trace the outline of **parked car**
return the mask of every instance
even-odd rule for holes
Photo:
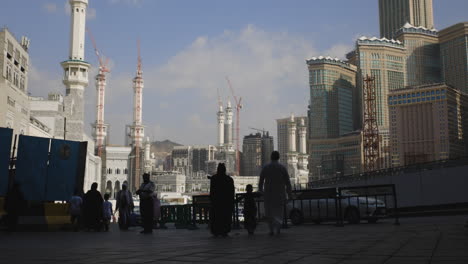
[[[339,200],[335,199],[335,197],[319,198],[315,195],[309,195],[313,193],[305,191],[295,193],[295,198],[287,202],[287,212],[292,224],[297,225],[302,224],[305,219],[310,220],[316,224],[327,221],[336,221],[339,214],[336,209],[336,205]],[[371,223],[375,223],[381,218],[385,217],[386,213],[386,204],[382,201],[373,197],[360,196],[356,193],[349,191],[343,191],[341,198],[341,213],[345,221],[351,224],[357,224],[362,220],[366,220]]]

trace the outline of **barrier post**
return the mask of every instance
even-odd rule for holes
[[[397,202],[396,189],[395,184],[392,185],[392,189],[394,200],[395,214],[394,212],[395,216],[395,220],[394,225],[398,225],[399,226],[400,224],[399,219],[399,215]]]

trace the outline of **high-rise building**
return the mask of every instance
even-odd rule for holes
[[[358,95],[356,88],[356,66],[350,64],[340,60],[327,57],[314,57],[310,60],[307,60],[309,74],[310,96],[310,100],[308,116],[309,122],[309,139],[330,138],[335,138],[339,136],[355,130],[355,125],[358,121],[360,112],[355,102]]]
[[[288,164],[287,163],[286,155],[288,152],[289,147],[288,128],[288,124],[290,121],[290,117],[286,118],[277,119],[277,150],[279,151],[280,155],[280,163],[284,165]],[[294,117],[294,121],[298,126],[303,118],[304,118],[306,127],[308,126],[308,118],[304,116],[300,116],[298,117]],[[299,135],[299,131],[296,131],[296,145],[299,146],[299,139],[300,139]]]
[[[392,162],[393,166],[402,166],[433,161],[438,160],[459,158],[466,155],[466,144],[468,136],[467,132],[468,126],[468,96],[465,94],[451,87],[444,84],[434,84],[430,85],[411,87],[391,91],[388,96],[388,102],[390,110],[391,122],[391,144]]]
[[[401,41],[406,49],[406,78],[408,86],[415,86],[427,84],[440,83],[442,80],[441,72],[439,40],[437,31],[433,29],[429,29],[421,27],[416,27],[408,23],[406,23],[403,27],[396,32],[396,38]]]
[[[395,33],[407,22],[417,27],[421,26],[430,29],[434,29],[433,10],[432,0],[379,0],[379,10],[380,32],[382,38],[393,39],[395,38]]]
[[[271,160],[271,154],[274,150],[273,141],[273,137],[269,135],[269,131],[263,131],[263,133],[249,134],[251,135],[244,136],[243,142],[241,166],[241,175],[246,176],[258,176],[260,172],[262,167],[269,163]]]
[[[0,67],[1,71],[0,78],[0,126],[5,127],[12,128],[14,134],[29,134],[30,112],[28,98],[28,91],[27,84],[28,82],[29,58],[28,52],[29,40],[23,36],[21,43],[17,41],[13,34],[4,27],[0,32],[0,50],[2,55],[0,57]]]
[[[362,37],[357,40],[356,54],[358,67],[358,73],[357,80],[360,93],[363,91],[364,84],[363,79],[368,75],[375,78],[375,83],[377,124],[379,132],[379,154],[380,158],[379,165],[380,168],[387,168],[391,166],[389,139],[389,127],[388,106],[387,102],[388,92],[393,90],[400,89],[406,86],[406,66],[405,62],[406,54],[406,49],[403,44],[399,41],[384,39]]]
[[[193,146],[191,149],[192,155],[191,153],[192,173],[196,173],[201,171],[206,172],[208,171],[207,166],[207,162],[213,160],[214,160],[214,156],[216,148],[212,145],[208,145],[206,146]]]
[[[468,94],[468,22],[464,22],[449,27],[440,31],[439,33],[440,51],[442,66],[442,73],[445,83],[452,86],[456,89]]]
[[[272,136],[270,136],[268,131],[262,135],[262,160],[261,165],[262,167],[269,163],[271,160],[271,154],[274,150],[274,141]]]
[[[257,134],[252,134],[244,136],[242,149],[243,153],[241,170],[242,169],[241,175],[250,176],[258,176],[262,167],[262,137],[261,133],[255,133]]]

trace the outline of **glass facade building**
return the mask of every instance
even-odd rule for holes
[[[318,57],[307,61],[309,72],[310,98],[309,111],[309,139],[314,139],[335,138],[354,130],[355,115],[360,112],[352,102],[357,95],[356,84],[356,67],[337,59]]]

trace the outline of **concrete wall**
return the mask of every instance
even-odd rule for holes
[[[468,176],[466,172],[468,171],[468,165],[463,166],[432,169],[422,169],[411,172],[394,173],[393,175],[379,176],[349,183],[342,183],[338,186],[380,185],[378,184],[395,184],[396,188],[398,205],[400,207],[427,206],[460,203],[468,203]]]

